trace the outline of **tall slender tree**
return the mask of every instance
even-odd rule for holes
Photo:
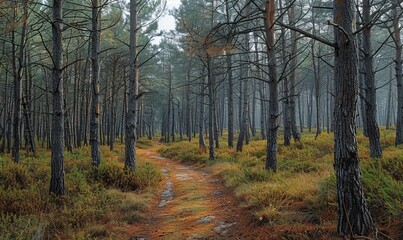
[[[91,150],[92,164],[95,166],[99,166],[101,159],[100,147],[99,136],[99,119],[100,115],[99,96],[99,38],[99,27],[98,27],[100,12],[99,0],[91,0],[92,6],[92,15],[91,22],[92,20],[91,43],[91,52],[92,74],[92,81],[91,85],[92,91],[91,112],[90,121],[90,140]]]
[[[267,140],[266,161],[265,165],[266,169],[276,171],[277,169],[277,151],[278,129],[278,113],[279,109],[278,104],[278,88],[277,67],[274,44],[275,44],[274,32],[275,14],[275,0],[266,0],[265,5],[265,25],[266,43],[268,63],[269,87],[269,112],[267,128],[268,128]]]
[[[53,38],[53,45],[52,58],[53,62],[52,79],[53,110],[52,119],[51,159],[51,170],[50,193],[57,195],[64,195],[64,126],[63,91],[62,64],[63,60],[62,29],[63,18],[62,12],[63,0],[53,0],[52,32]]]
[[[290,84],[290,93],[288,97],[289,99],[289,115],[290,119],[289,119],[291,127],[292,135],[295,141],[300,141],[300,134],[296,122],[297,122],[296,117],[296,88],[297,54],[297,32],[292,30],[290,34],[291,40],[290,63],[290,70],[291,70],[289,78]],[[295,14],[295,8],[294,4],[291,4],[291,0],[287,2],[290,6],[288,13],[289,25],[295,27],[295,21],[296,23]]]
[[[375,75],[373,69],[373,57],[371,39],[371,31],[373,23],[372,22],[370,8],[371,10],[370,0],[363,0],[363,23],[366,27],[363,29],[362,38],[363,39],[362,43],[363,47],[364,57],[363,61],[365,72],[365,114],[366,118],[367,130],[368,135],[370,144],[370,157],[382,157],[382,149],[380,141],[379,129],[378,124],[376,119],[377,113],[376,100],[376,96]]]
[[[18,163],[20,160],[20,144],[21,146],[20,138],[21,116],[22,85],[22,81],[23,75],[26,70],[26,56],[25,58],[26,50],[27,31],[28,17],[28,0],[25,0],[22,2],[23,6],[23,13],[21,17],[22,25],[21,27],[20,40],[18,47],[16,41],[16,32],[13,28],[12,33],[12,42],[13,64],[14,86],[14,108],[13,131],[13,145],[12,154],[14,162]],[[17,22],[17,12],[19,8],[19,3],[15,1],[13,11],[13,20]],[[17,56],[17,49],[19,49],[19,52]]]
[[[126,125],[125,154],[125,169],[130,170],[135,172],[136,168],[136,140],[137,112],[138,82],[138,65],[137,50],[136,46],[137,42],[137,0],[130,0],[130,49],[129,53],[130,55],[129,60],[130,62],[128,90],[128,111],[126,117]]]
[[[395,45],[395,65],[397,89],[397,113],[396,118],[397,116],[396,127],[396,145],[403,144],[403,75],[402,62],[403,64],[402,57],[402,50],[401,31],[399,21],[400,23],[401,9],[399,3],[401,2],[398,0],[393,0],[392,3],[393,30],[393,38]]]

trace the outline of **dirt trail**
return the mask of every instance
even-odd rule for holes
[[[139,226],[133,226],[136,230],[136,234],[130,239],[246,239],[250,233],[247,229],[250,222],[247,216],[249,214],[239,210],[239,204],[229,189],[224,186],[223,181],[216,176],[213,176],[199,168],[194,166],[185,165],[177,161],[161,157],[155,151],[155,149],[139,149],[137,154],[146,158],[151,162],[160,168],[165,177],[161,185],[160,195],[155,202],[150,216],[146,223]]]

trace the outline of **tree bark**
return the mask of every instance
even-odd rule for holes
[[[214,124],[214,114],[213,107],[214,109],[213,103],[214,105],[213,87],[214,81],[213,82],[212,64],[212,60],[210,56],[208,54],[207,59],[208,80],[208,95],[209,105],[208,103],[209,109],[208,115],[209,139],[209,160],[215,160],[214,139],[214,128],[213,130]]]
[[[190,77],[191,68],[190,65],[190,59],[189,62],[186,78],[187,76],[186,95],[186,118],[185,116],[186,133],[188,141],[191,142],[192,137],[191,128],[191,120],[192,116],[191,107],[190,96],[191,92],[190,87],[191,82]]]
[[[295,141],[300,141],[301,136],[296,123],[296,92],[295,88],[297,61],[297,32],[292,30],[290,34],[291,40],[290,65],[290,69],[291,71],[289,77],[290,84],[289,105],[289,114],[292,136]],[[295,26],[295,8],[292,3],[288,12],[288,18],[291,26]]]
[[[53,0],[53,16],[52,23],[53,45],[52,59],[54,64],[52,73],[53,107],[52,128],[51,153],[51,170],[50,193],[57,195],[64,195],[64,127],[63,129],[64,121],[63,97],[62,58],[63,49],[62,48],[62,8],[63,0]]]
[[[275,43],[274,34],[274,27],[275,5],[275,0],[266,0],[265,7],[266,5],[265,18],[265,25],[266,41],[267,49],[269,81],[269,107],[268,130],[267,144],[266,155],[266,160],[265,167],[267,170],[271,170],[275,172],[277,169],[277,151],[278,129],[278,90],[277,67],[274,44]]]
[[[393,81],[392,72],[392,66],[390,69],[390,77],[389,88],[388,95],[387,106],[386,123],[386,129],[390,129],[391,123],[391,116],[392,94],[392,79]]]
[[[227,68],[228,88],[228,139],[228,145],[229,149],[234,147],[234,112],[233,91],[233,84],[232,63],[232,57],[229,53],[226,57]]]
[[[260,127],[261,137],[263,140],[266,139],[266,131],[265,122],[266,122],[265,115],[266,117],[265,96],[264,92],[265,90],[264,83],[263,81],[259,81],[258,83],[260,103]],[[255,33],[254,38],[254,42],[255,60],[255,64],[257,67],[257,78],[259,79],[263,79],[262,72],[260,64],[260,59],[258,46],[259,42],[258,43],[259,37]]]
[[[355,130],[356,126],[357,78],[358,70],[357,47],[354,33],[355,29],[355,15],[354,13],[355,1],[351,0],[344,1],[334,1],[334,23],[340,27],[335,29],[336,46],[334,75],[335,85],[335,111],[334,148],[334,166],[336,174],[338,211],[338,225],[337,229],[339,234],[346,238],[350,235],[352,237],[357,235],[362,236],[367,235],[374,231],[374,223],[368,209],[364,196],[362,187],[356,136]]]
[[[360,111],[363,127],[363,135],[367,137],[368,137],[367,119],[366,114],[366,106],[365,95],[366,89],[365,91],[366,86],[365,81],[365,77],[364,72],[365,72],[362,61],[359,64],[359,90],[360,100],[359,98],[360,104]]]
[[[244,37],[243,42],[244,53],[245,57],[241,57],[241,63],[240,81],[242,82],[243,90],[240,89],[240,96],[242,99],[240,110],[242,109],[240,121],[241,121],[240,126],[240,130],[237,142],[236,150],[242,153],[243,143],[246,138],[246,142],[248,142],[248,138],[249,128],[248,124],[249,120],[249,109],[248,96],[249,72],[249,51],[250,47],[249,42],[249,33],[245,33],[243,37]],[[251,6],[248,2],[244,10],[246,12],[242,13],[247,17],[248,17],[250,10]]]
[[[248,117],[249,113],[248,94],[248,81],[247,83],[248,73],[247,75],[248,70],[243,68],[242,72],[246,73],[245,76],[241,77],[241,81],[245,81],[243,83],[243,92],[242,90],[243,95],[242,120],[241,127],[237,142],[236,150],[239,152],[242,152],[243,142],[246,137],[246,136],[248,129]]]
[[[18,163],[20,160],[20,146],[21,142],[20,138],[21,116],[22,85],[22,79],[24,70],[26,67],[25,65],[26,41],[28,14],[28,0],[23,0],[23,10],[21,34],[20,38],[18,60],[17,64],[17,55],[16,53],[17,49],[15,37],[15,30],[12,31],[12,43],[13,63],[14,85],[14,108],[13,131],[13,145],[12,154],[14,162]],[[14,11],[14,20],[16,21],[16,10],[18,6],[17,5]]]
[[[4,93],[4,106],[3,125],[3,129],[2,133],[3,137],[2,142],[0,149],[0,152],[4,153],[5,151],[6,141],[8,138],[9,133],[8,133],[7,129],[8,129],[10,123],[8,120],[11,114],[10,113],[9,108],[8,83],[8,73],[6,70],[5,75],[5,85],[3,95]],[[3,47],[3,54],[5,53],[4,48],[4,44]]]
[[[375,75],[373,69],[373,59],[371,41],[371,23],[370,8],[371,8],[369,0],[363,0],[363,18],[364,22],[367,26],[363,30],[363,45],[364,55],[365,77],[366,89],[365,87],[366,114],[366,118],[368,134],[370,145],[370,156],[374,158],[382,157],[382,149],[380,141],[380,137],[378,124],[376,118],[377,114],[376,100],[376,96]]]
[[[320,47],[319,50],[318,55],[315,56],[315,40],[312,39],[311,51],[312,55],[312,59],[314,75],[314,81],[316,109],[316,130],[315,139],[320,135],[322,131],[321,128],[321,114],[320,110],[321,106],[320,91],[320,66],[319,59],[317,62],[316,59],[320,53]],[[315,16],[313,15],[312,14],[313,32],[314,36],[316,34],[315,23]],[[311,99],[311,106],[312,104],[312,97]],[[317,34],[320,34],[320,30],[319,33]]]
[[[402,45],[399,20],[400,20],[401,11],[398,0],[393,0],[392,5],[393,3],[392,9],[393,23],[394,41],[396,50],[395,53],[395,69],[396,73],[397,93],[397,104],[396,125],[396,145],[403,144],[403,78],[402,63],[403,65],[402,56]]]
[[[257,82],[256,84],[256,79],[253,79],[252,90],[252,108],[251,115],[252,115],[250,119],[251,124],[250,125],[252,136],[255,137],[256,135],[256,88]]]
[[[116,58],[115,57],[114,61],[112,73],[112,83],[111,94],[110,115],[111,121],[109,133],[109,142],[110,150],[112,151],[114,148],[115,137],[116,117],[116,113],[115,108],[116,110],[115,97],[115,87],[117,79],[116,72],[117,68],[117,64],[115,63],[119,60]]]
[[[125,169],[135,172],[136,168],[136,143],[137,111],[136,113],[137,107],[138,83],[138,65],[137,50],[136,46],[137,42],[137,0],[130,0],[130,66],[129,73],[128,96],[128,109],[126,117],[126,128],[125,151]]]
[[[204,73],[205,71],[203,67],[203,73],[201,78],[200,91],[200,96],[199,115],[199,149],[205,150],[206,146],[204,138],[204,115],[205,105],[204,107],[205,102],[204,98],[205,84],[205,80]]]
[[[287,76],[283,76],[281,80],[282,82],[283,80],[283,102],[282,106],[283,108],[283,118],[284,134],[283,132],[284,144],[285,146],[289,146],[291,141],[291,137],[292,133],[291,128],[291,122],[289,108],[290,110],[289,93],[289,85],[288,78]],[[286,50],[286,40],[285,36],[286,36],[285,28],[281,25],[281,57],[282,55],[281,67],[283,72],[286,72],[286,70],[288,62]],[[279,8],[282,8],[282,1],[280,0],[279,3]],[[279,21],[283,21],[283,17],[281,17]],[[295,69],[291,69],[292,72]]]
[[[92,164],[96,167],[98,167],[101,161],[100,145],[99,140],[99,118],[100,114],[99,97],[99,58],[98,54],[99,44],[99,30],[98,25],[99,9],[98,0],[92,0],[92,17],[91,46],[91,51],[92,73],[92,85],[91,83],[92,91],[91,111],[90,122],[90,140],[91,150]]]
[[[168,77],[168,90],[167,113],[166,138],[165,142],[168,143],[172,140],[170,139],[171,133],[171,109],[173,109],[172,106],[172,72],[171,63],[168,63],[168,72],[169,70]],[[172,135],[174,135],[173,129],[172,131]],[[173,137],[174,139],[174,136]]]

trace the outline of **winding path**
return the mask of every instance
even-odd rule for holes
[[[247,231],[250,223],[246,213],[239,210],[239,203],[232,193],[217,176],[213,176],[198,167],[190,165],[185,165],[177,161],[161,157],[155,151],[155,149],[139,149],[137,154],[148,159],[151,162],[160,168],[165,177],[161,184],[160,195],[155,201],[154,205],[147,222],[137,227],[136,235],[130,239],[245,239],[251,233]]]

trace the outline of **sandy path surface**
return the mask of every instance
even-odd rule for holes
[[[190,165],[186,165],[177,161],[165,158],[159,156],[155,149],[139,149],[137,153],[138,155],[146,158],[161,169],[164,179],[161,184],[160,194],[156,200],[147,222],[137,225],[133,225],[131,239],[251,239],[248,230],[248,213],[240,211],[237,199],[218,176],[213,176],[206,172],[201,168]],[[254,240],[257,236],[255,231],[255,235]]]

